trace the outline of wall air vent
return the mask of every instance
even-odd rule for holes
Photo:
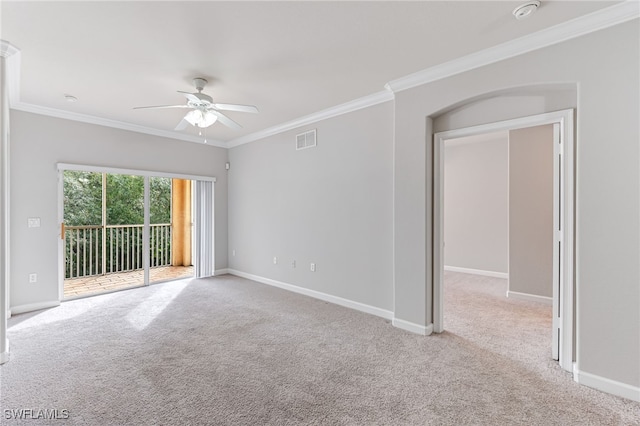
[[[296,150],[299,150],[314,147],[316,146],[316,129],[314,129],[303,133],[296,135]]]

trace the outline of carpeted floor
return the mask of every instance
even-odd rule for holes
[[[8,321],[12,360],[0,367],[0,424],[105,425],[343,425],[640,425],[640,404],[580,386],[550,358],[550,308],[529,302],[505,299],[506,281],[447,272],[445,324],[448,332],[424,338],[392,327],[386,320],[289,292],[228,275],[209,279],[174,282],[67,302],[54,309],[15,316]],[[7,418],[20,409],[68,411],[68,420],[16,420]]]

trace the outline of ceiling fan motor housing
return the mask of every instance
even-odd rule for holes
[[[207,80],[203,78],[194,78],[193,81],[195,87],[199,92],[202,91],[207,83]]]
[[[204,106],[208,106],[213,103],[213,99],[209,96],[205,94],[201,93],[194,93],[193,95],[197,97],[200,101],[200,102],[204,104]]]

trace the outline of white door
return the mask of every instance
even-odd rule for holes
[[[444,140],[504,130],[510,130],[554,123],[554,222],[553,240],[554,244],[553,291],[552,355],[564,370],[573,371],[574,343],[574,326],[573,322],[574,302],[573,264],[574,254],[574,189],[573,173],[574,169],[573,154],[574,135],[573,122],[574,111],[570,109],[477,126],[441,132],[434,135],[433,192],[434,202],[433,225],[433,330],[437,333],[443,331],[443,254],[444,250],[443,231],[443,172]]]
[[[563,282],[562,278],[563,274],[562,237],[563,233],[562,224],[562,206],[564,197],[563,190],[562,144],[560,125],[559,123],[554,123],[553,136],[554,150],[553,148],[554,162],[554,182],[553,195],[554,197],[553,208],[553,304],[552,341],[552,358],[556,360],[560,360],[560,341],[562,337],[562,324],[561,317],[562,311],[561,290]]]

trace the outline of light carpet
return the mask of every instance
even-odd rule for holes
[[[640,404],[578,385],[550,357],[550,308],[531,302],[506,299],[504,280],[447,272],[445,334],[423,337],[392,327],[387,320],[229,275],[207,279],[174,282],[63,303],[60,307],[10,318],[11,360],[0,367],[2,424],[105,425],[566,425],[640,425]],[[68,420],[8,420],[5,410],[46,409],[68,410]]]

